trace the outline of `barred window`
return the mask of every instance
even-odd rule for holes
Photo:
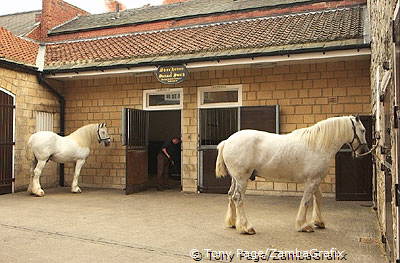
[[[52,113],[39,111],[37,112],[36,113],[36,132],[43,131],[53,131],[53,122],[54,114]]]

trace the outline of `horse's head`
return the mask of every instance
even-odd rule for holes
[[[101,143],[103,142],[105,146],[109,146],[111,142],[111,139],[109,135],[108,134],[107,128],[105,123],[100,123],[102,124],[98,124],[97,131],[97,138],[99,143]]]
[[[366,130],[361,121],[358,115],[356,116],[351,116],[350,118],[352,126],[353,134],[352,140],[349,143],[350,146],[353,152],[356,156],[359,155],[365,154],[369,151],[367,143],[365,136],[366,132]]]

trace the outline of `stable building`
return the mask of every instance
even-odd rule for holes
[[[0,194],[9,193],[26,189],[27,185],[29,184],[30,164],[25,157],[25,145],[30,135],[37,131],[46,130],[62,131],[60,124],[60,99],[57,95],[55,90],[50,89],[40,83],[41,75],[37,70],[35,64],[39,45],[35,42],[22,39],[17,37],[7,30],[0,28],[0,144]],[[59,175],[56,163],[50,163],[43,171],[42,183],[46,187],[56,187],[59,183]]]
[[[124,189],[129,193],[148,187],[155,172],[155,156],[162,142],[176,135],[182,135],[182,151],[181,162],[174,172],[184,192],[226,192],[230,180],[216,180],[214,173],[217,144],[239,129],[256,129],[279,133],[287,133],[333,116],[360,114],[372,135],[370,97],[370,36],[366,1],[246,1],[245,5],[239,1],[217,0],[195,0],[172,4],[94,15],[82,14],[51,27],[42,20],[61,14],[65,4],[59,0],[44,0],[39,27],[31,37],[40,42],[35,49],[34,71],[39,72],[43,80],[41,90],[56,90],[66,104],[59,108],[57,96],[50,101],[56,106],[52,111],[54,124],[61,118],[67,134],[88,123],[106,122],[113,140],[112,146],[106,149],[95,146],[81,173],[81,185],[85,187],[106,187]],[[344,148],[332,162],[329,174],[321,185],[322,192],[343,200],[356,199],[368,200],[372,198],[372,159],[352,160],[348,151]],[[296,195],[301,193],[303,185],[290,182],[269,182],[258,178],[249,184],[248,193]],[[60,175],[61,184],[71,184],[74,166],[67,164]],[[13,175],[22,178],[16,189],[23,190],[27,186],[29,173],[27,168]],[[26,95],[19,95],[3,84],[1,89],[28,100]],[[24,156],[21,151],[21,156],[14,159],[14,170]],[[171,71],[180,73],[172,77],[162,73]],[[52,130],[59,132],[57,124]],[[16,102],[15,111],[20,107]],[[33,112],[29,117],[35,119]]]
[[[400,56],[399,52],[400,44],[400,5],[399,1],[390,0],[392,1],[380,1],[376,2],[368,1],[369,16],[371,21],[371,35],[373,40],[371,43],[371,66],[372,110],[375,121],[375,132],[380,138],[374,160],[374,207],[377,211],[379,225],[381,233],[381,240],[386,250],[387,256],[390,262],[400,262],[399,241],[399,206],[400,202],[399,173],[399,138],[399,121],[400,89]]]

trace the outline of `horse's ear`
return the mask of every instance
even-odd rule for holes
[[[359,122],[360,122],[360,118],[358,114],[354,117],[356,117],[356,121]]]

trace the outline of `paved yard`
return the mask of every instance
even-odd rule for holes
[[[198,249],[206,258],[208,253],[204,249],[237,253],[237,249],[256,251],[272,248],[283,250],[308,250],[312,249],[327,250],[334,248],[347,254],[347,262],[385,262],[378,240],[375,212],[370,208],[361,206],[362,202],[337,202],[332,199],[324,200],[323,212],[325,216],[327,228],[310,234],[296,232],[293,227],[299,201],[299,197],[278,197],[248,196],[246,200],[248,215],[257,232],[255,236],[241,235],[232,229],[224,229],[223,220],[227,203],[226,195],[200,194],[185,194],[173,191],[159,192],[149,191],[128,196],[117,190],[102,190],[84,189],[83,194],[70,194],[68,188],[47,189],[45,198],[36,198],[24,193],[0,196],[0,262],[108,262],[194,262],[188,254],[193,249]],[[237,254],[233,262],[257,262],[238,259]]]

